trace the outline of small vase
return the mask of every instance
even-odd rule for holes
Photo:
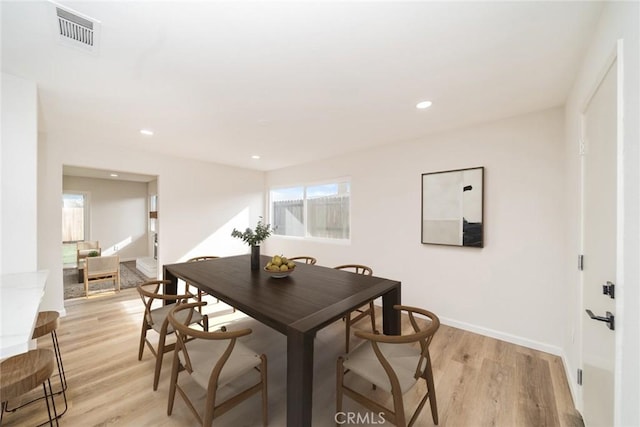
[[[260,246],[251,246],[251,270],[258,270],[260,267]]]

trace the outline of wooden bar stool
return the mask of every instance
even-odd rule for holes
[[[63,365],[56,331],[59,325],[59,313],[56,311],[44,311],[38,313],[38,315],[32,338],[36,339],[44,336],[50,333],[52,340],[54,353],[58,371],[58,375],[60,379],[60,390],[54,392],[53,395],[63,395],[64,403],[64,409],[60,414],[56,414],[58,419],[65,414],[68,407],[66,393],[67,385],[65,373]],[[20,408],[36,401],[45,398],[42,396],[13,408],[5,408],[7,412],[13,412]]]
[[[53,426],[54,420],[57,427],[58,423],[58,417],[55,406],[55,402],[52,391],[50,379],[53,372],[55,360],[54,352],[48,349],[36,349],[28,352],[13,356],[0,362],[0,399],[2,410],[0,413],[0,424],[2,423],[2,419],[9,400],[16,398],[28,392],[41,384],[43,388],[49,420],[49,425]]]

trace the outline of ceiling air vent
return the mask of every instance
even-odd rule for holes
[[[100,22],[67,8],[62,7],[58,4],[52,2],[54,7],[57,21],[56,26],[59,39],[63,44],[84,49],[93,52],[97,52],[97,45],[99,37]]]
[[[56,8],[60,36],[66,37],[92,47],[94,46],[94,27],[93,22],[90,21],[59,8]]]

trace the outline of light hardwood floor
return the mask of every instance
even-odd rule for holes
[[[64,426],[195,426],[195,420],[183,402],[177,397],[172,417],[166,414],[171,355],[165,355],[158,392],[152,390],[154,359],[147,349],[141,362],[136,359],[143,307],[135,289],[126,289],[119,294],[86,300],[70,300],[65,303],[67,315],[61,319],[58,335],[67,375],[69,408],[59,423]],[[442,325],[431,344],[440,426],[583,426],[582,419],[574,407],[561,361],[558,357]],[[232,321],[254,328],[247,342],[255,351],[266,353],[268,358],[269,426],[285,426],[286,341],[283,335],[239,314],[211,317],[211,326]],[[313,426],[335,426],[335,361],[344,345],[344,324],[340,321],[318,332],[315,343]],[[260,399],[256,395],[215,421],[214,426],[260,426]],[[4,415],[3,426],[34,426],[47,416],[43,401]],[[433,426],[430,411],[427,404],[415,426]],[[187,387],[202,408],[204,392],[186,380]],[[411,410],[415,407],[422,385],[405,396]],[[367,410],[345,398],[344,410],[366,414]],[[39,346],[50,347],[49,336],[39,339]],[[372,393],[383,393],[365,384],[356,384]],[[367,322],[361,322],[355,326],[365,328]]]

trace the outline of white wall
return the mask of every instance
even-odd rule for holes
[[[580,159],[578,155],[578,147],[580,132],[580,114],[604,67],[616,50],[618,39],[623,40],[624,49],[622,59],[617,62],[622,69],[624,86],[622,112],[624,117],[623,133],[623,194],[624,204],[622,225],[623,229],[622,264],[618,271],[618,280],[616,288],[616,339],[624,341],[624,346],[618,348],[618,360],[616,376],[615,426],[640,426],[640,341],[640,210],[639,206],[640,160],[639,142],[640,138],[640,44],[640,4],[636,2],[607,2],[597,29],[567,103],[566,110],[566,155],[567,183],[566,190],[568,211],[566,228],[567,232],[567,257],[574,261],[580,252]],[[566,275],[571,290],[566,307],[570,314],[564,340],[570,376],[569,380],[577,395],[576,403],[578,408],[582,408],[580,389],[575,387],[574,373],[581,365],[579,335],[581,322],[585,320],[579,293],[580,275],[574,262],[567,264]]]
[[[147,183],[127,181],[67,176],[63,176],[63,191],[88,192],[88,202],[90,231],[85,240],[95,240],[99,241],[104,255],[119,255],[121,261],[135,260],[136,258],[149,256],[148,245],[148,236]]]
[[[34,271],[37,267],[37,234],[38,226],[36,213],[37,201],[37,98],[36,85],[26,80],[2,73],[1,89],[2,95],[1,108],[1,186],[0,199],[1,213],[0,238],[1,244],[0,273],[4,274],[27,271]]]
[[[254,223],[264,210],[263,185],[264,173],[197,161],[169,157],[112,146],[107,134],[98,136],[90,144],[86,141],[72,140],[63,135],[41,135],[39,151],[40,157],[39,203],[38,211],[42,226],[38,235],[38,245],[42,255],[41,266],[50,269],[49,284],[43,302],[46,309],[63,310],[62,277],[62,262],[60,254],[61,218],[60,200],[62,192],[62,164],[137,173],[158,176],[159,220],[162,224],[160,234],[159,266],[179,261],[200,253],[227,255],[247,252],[247,248],[239,241],[230,237],[232,227],[244,228]]]
[[[399,143],[332,159],[267,173],[267,186],[296,184],[347,176],[352,178],[352,237],[349,245],[312,242],[273,237],[266,242],[266,252],[316,256],[320,265],[332,266],[348,262],[368,264],[377,275],[402,281],[402,301],[435,311],[446,323],[560,354],[564,336],[560,325],[565,324],[566,285],[563,280],[565,254],[563,241],[564,189],[563,159],[564,155],[563,111],[559,108],[431,136],[413,142]],[[481,249],[420,244],[421,173],[485,166],[485,247]]]

